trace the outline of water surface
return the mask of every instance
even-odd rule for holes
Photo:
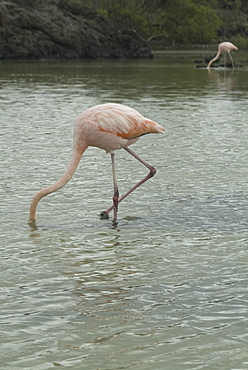
[[[224,70],[197,69],[191,59],[157,57],[146,61],[104,61],[13,63],[0,63],[0,102],[1,200],[0,204],[1,228],[1,340],[0,348],[1,368],[45,370],[60,366],[72,369],[215,369],[247,369],[248,279],[247,226],[248,134],[248,69]],[[65,188],[43,199],[38,208],[36,225],[28,225],[29,204],[34,193],[57,180],[67,166],[72,142],[72,127],[77,115],[90,106],[111,101],[129,105],[166,128],[166,135],[146,135],[131,148],[157,169],[157,175],[120,204],[118,228],[112,228],[111,220],[100,220],[99,213],[111,205],[112,185],[110,156],[98,148],[88,148],[74,177]],[[121,194],[146,175],[148,170],[123,150],[117,152],[117,173]]]

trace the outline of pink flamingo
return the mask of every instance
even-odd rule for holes
[[[221,42],[218,47],[218,51],[216,55],[208,64],[207,69],[210,69],[211,64],[216,60],[218,59],[221,53],[224,53],[224,65],[226,69],[226,54],[228,53],[229,56],[232,63],[232,68],[234,68],[234,62],[231,56],[231,51],[234,50],[238,50],[238,48],[233,44],[229,42]]]
[[[105,211],[101,213],[101,218],[107,219],[110,211],[114,209],[113,225],[117,225],[117,218],[118,204],[135,189],[156,174],[156,169],[146,162],[127,147],[136,142],[140,136],[150,133],[164,133],[165,129],[155,122],[144,117],[137,111],[127,106],[113,103],[93,106],[79,115],[74,125],[73,144],[71,158],[67,167],[62,177],[52,185],[42,189],[34,195],[31,203],[29,219],[35,220],[37,206],[40,200],[45,196],[60,189],[67,184],[74,174],[77,168],[83,153],[90,146],[98,147],[111,154],[112,167],[114,190],[113,201],[113,205]],[[115,165],[115,150],[123,148],[149,169],[148,175],[140,181],[125,194],[119,198]]]

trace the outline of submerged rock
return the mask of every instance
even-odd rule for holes
[[[25,1],[17,0],[13,2],[9,1],[2,1],[0,4],[0,59],[57,59],[106,58],[152,58],[153,56],[147,42],[132,29],[120,30],[113,29],[106,18],[103,17],[98,13],[73,1],[67,0],[54,1],[47,4],[41,1]]]

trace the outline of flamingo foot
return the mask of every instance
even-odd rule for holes
[[[109,216],[107,212],[105,211],[104,211],[100,213],[100,218],[103,219],[109,219]]]

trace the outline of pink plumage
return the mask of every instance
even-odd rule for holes
[[[233,69],[234,67],[234,63],[230,53],[233,50],[238,50],[238,49],[235,45],[230,42],[223,42],[218,45],[218,51],[216,55],[213,59],[209,61],[207,68],[208,69],[210,69],[211,64],[216,60],[218,59],[222,52],[223,54],[224,52],[224,64],[226,68],[226,54],[228,54],[230,58],[232,65]]]
[[[107,104],[97,105],[86,110],[79,115],[74,125],[74,129],[73,146],[71,158],[67,168],[63,176],[59,180],[49,187],[42,189],[34,195],[30,208],[30,220],[35,220],[36,216],[36,211],[38,203],[43,197],[63,187],[72,177],[75,172],[84,151],[90,146],[94,146],[103,149],[111,154],[114,188],[113,205],[107,210],[101,213],[102,218],[107,218],[110,211],[114,209],[113,225],[117,225],[117,216],[118,204],[128,195],[139,186],[155,174],[156,170],[127,147],[136,142],[140,136],[150,133],[164,133],[165,129],[155,122],[143,116],[135,110],[125,105],[113,103]],[[150,170],[149,174],[120,198],[119,197],[115,167],[114,154],[115,150],[123,148],[137,159]]]

